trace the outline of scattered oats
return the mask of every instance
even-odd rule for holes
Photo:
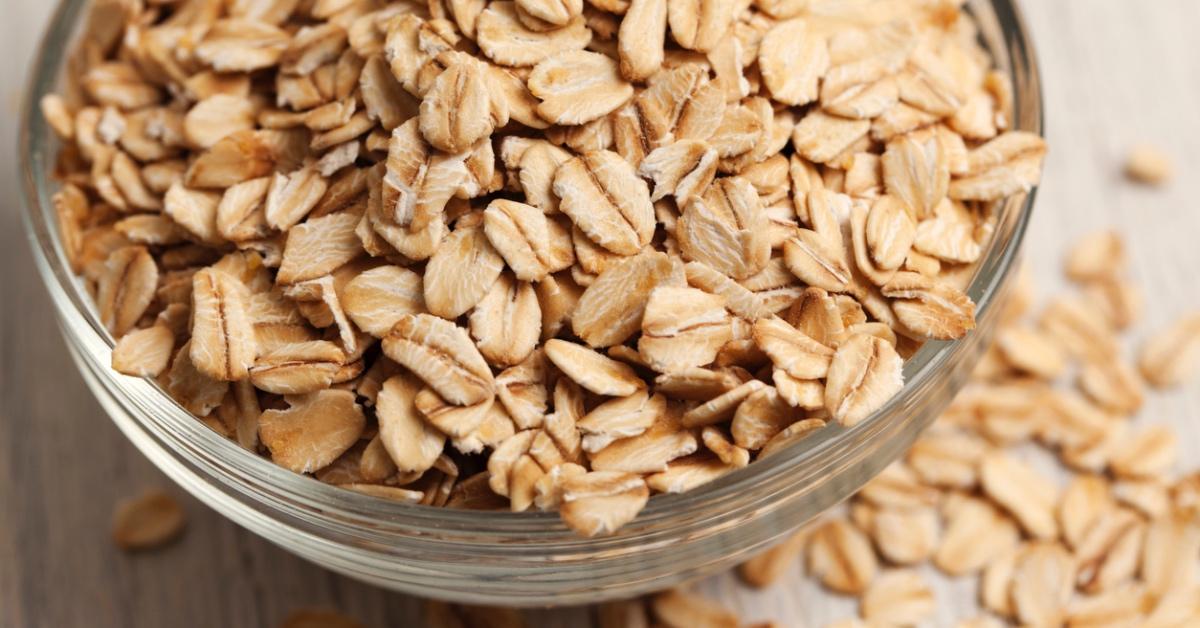
[[[896,570],[880,574],[864,593],[861,602],[861,614],[869,622],[887,625],[918,625],[933,614],[936,608],[932,589],[917,572],[903,570]]]
[[[1175,432],[1166,425],[1159,424],[1148,427],[1119,445],[1113,453],[1109,466],[1116,475],[1127,478],[1148,478],[1161,477],[1171,470],[1176,461],[1178,448],[1178,438]]]
[[[1191,376],[1200,364],[1200,314],[1193,314],[1182,318],[1153,336],[1142,347],[1138,362],[1139,370],[1148,383],[1157,388],[1163,388],[1181,384]]]
[[[759,588],[768,586],[779,580],[789,568],[793,566],[803,551],[808,539],[808,529],[804,529],[793,534],[783,541],[762,552],[739,566],[738,570],[741,577],[747,584]]]
[[[916,508],[881,508],[874,512],[870,526],[868,530],[881,556],[892,563],[900,565],[912,565],[931,559],[940,541],[940,525],[937,511],[931,507],[918,507]]]
[[[826,586],[836,592],[858,595],[864,593],[875,578],[879,566],[869,540],[863,532],[844,519],[835,518],[812,530],[809,539],[807,553],[809,573],[819,579]]]
[[[858,493],[858,497],[879,507],[912,508],[930,507],[938,503],[939,493],[936,489],[923,485],[917,475],[902,463],[898,462],[890,465],[882,472],[866,484]]]
[[[1127,264],[1124,242],[1119,234],[1109,229],[1089,234],[1077,241],[1069,251],[1065,263],[1065,275],[1076,282],[1087,282],[1113,278],[1122,272]]]
[[[649,604],[655,616],[669,628],[736,628],[742,624],[740,618],[730,611],[705,598],[676,589],[653,596]]]
[[[1109,511],[1093,522],[1074,549],[1076,563],[1076,587],[1087,593],[1096,593],[1109,590],[1133,578],[1138,569],[1145,526],[1139,515],[1130,510],[1122,508]]]
[[[1010,326],[1000,330],[996,338],[996,344],[1004,358],[1013,368],[1043,379],[1052,380],[1061,375],[1068,366],[1067,357],[1057,343],[1046,333],[1032,327]]]
[[[966,498],[948,511],[941,542],[933,557],[934,564],[945,573],[954,576],[961,576],[977,572],[998,558],[1012,551],[1019,541],[1019,532],[1016,525],[994,506],[980,499]]]
[[[1165,184],[1172,178],[1174,168],[1171,158],[1159,148],[1149,145],[1138,145],[1131,149],[1126,157],[1125,168],[1125,175],[1135,181],[1149,185],[1158,186]]]
[[[1120,415],[1133,415],[1141,406],[1144,399],[1144,387],[1139,376],[1133,367],[1122,361],[1100,363],[1090,362],[1084,364],[1079,373],[1077,385],[1087,396],[1103,408]]]
[[[336,611],[323,609],[301,609],[292,612],[280,623],[280,628],[364,628],[362,623]]]
[[[1057,516],[1062,538],[1070,548],[1075,548],[1079,546],[1084,536],[1099,518],[1114,507],[1108,482],[1102,477],[1095,475],[1077,475],[1067,486],[1061,496],[1057,511]]]
[[[1075,562],[1070,553],[1059,544],[1051,542],[1037,542],[1022,548],[1018,553],[1012,576],[1011,595],[1012,605],[1017,619],[1026,624],[1044,626],[1061,624],[1073,589],[1076,570]]]
[[[985,494],[1011,513],[1028,533],[1038,539],[1053,539],[1058,532],[1054,511],[1058,492],[1052,484],[1026,464],[1007,454],[1000,452],[986,454],[980,464],[980,481]]]
[[[1196,581],[1195,557],[1200,550],[1200,523],[1180,511],[1150,522],[1146,532],[1141,562],[1141,577],[1151,593],[1162,595],[1173,589],[1193,586]]]
[[[112,540],[122,549],[128,551],[150,550],[165,546],[178,537],[183,531],[186,521],[184,509],[172,495],[159,489],[152,489],[139,496],[124,500],[117,504],[113,514],[112,529]]]

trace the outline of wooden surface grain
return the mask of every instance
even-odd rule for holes
[[[51,3],[4,0],[0,32],[0,107],[0,184],[0,474],[0,627],[275,627],[291,609],[310,606],[337,608],[371,626],[421,626],[421,600],[356,583],[305,562],[230,523],[178,490],[125,441],[95,403],[66,355],[47,298],[36,277],[20,223],[14,146],[18,103],[26,67]],[[1134,274],[1147,290],[1147,309],[1139,337],[1186,311],[1200,311],[1200,109],[1200,46],[1194,28],[1200,21],[1200,4],[1192,0],[1037,0],[1023,3],[1042,62],[1051,152],[1025,255],[1043,292],[1057,285],[1062,251],[1072,239],[1095,228],[1114,227],[1127,234]],[[854,602],[820,592],[795,565],[783,583],[767,591],[750,591],[728,574],[708,579],[700,587],[751,619],[775,619],[785,626],[817,626],[854,613]],[[150,486],[169,487],[183,499],[190,520],[181,542],[160,553],[124,556],[109,542],[109,517],[115,501]],[[1200,384],[1150,399],[1139,422],[1169,422],[1179,428],[1185,466],[1200,467]],[[1160,146],[1174,157],[1178,176],[1165,189],[1147,189],[1127,183],[1120,174],[1124,154],[1132,144],[1144,141]],[[975,583],[937,581],[938,615],[931,625],[951,625],[974,607]],[[587,626],[587,612],[583,608],[530,613],[536,626]]]

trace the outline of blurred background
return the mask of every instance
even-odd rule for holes
[[[20,226],[19,164],[15,160],[19,104],[26,70],[52,6],[48,1],[3,0],[0,25],[0,255],[0,627],[276,626],[296,607],[336,608],[370,626],[421,626],[422,601],[359,584],[306,563],[233,525],[175,488],[122,437],[93,400],[67,356]],[[1050,151],[1024,258],[1041,296],[1061,285],[1061,259],[1070,243],[1085,233],[1109,227],[1122,234],[1128,244],[1132,276],[1145,292],[1145,316],[1132,336],[1135,343],[1185,313],[1200,311],[1200,154],[1200,44],[1196,39],[1200,3],[1193,0],[1032,0],[1022,3],[1041,63]],[[798,562],[776,587],[760,591],[747,589],[731,573],[706,580],[699,587],[748,620],[776,619],[782,626],[819,626],[855,613],[855,600],[831,595],[805,577]],[[159,552],[125,556],[110,542],[109,523],[114,502],[153,486],[167,487],[184,501],[189,527],[181,541]],[[1181,389],[1149,396],[1139,422],[1172,424],[1180,435],[1181,467],[1200,468],[1200,386],[1193,381]],[[1143,142],[1157,147],[1173,158],[1175,177],[1157,189],[1133,184],[1121,173],[1129,150]],[[952,619],[974,616],[975,578],[952,582],[935,577],[938,609],[933,625],[952,625]],[[536,626],[587,626],[587,609],[531,612]]]

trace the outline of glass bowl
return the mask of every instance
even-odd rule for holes
[[[500,513],[454,510],[390,502],[341,489],[290,472],[218,435],[179,406],[150,380],[119,375],[109,367],[114,340],[105,329],[82,282],[71,272],[54,226],[52,170],[58,143],[37,109],[40,98],[56,89],[70,44],[86,16],[86,0],[65,0],[57,9],[44,36],[25,97],[20,141],[26,226],[38,268],[52,299],[66,344],[85,381],[116,425],[162,471],[210,507],[272,542],[324,567],[386,588],[455,601],[507,605],[558,605],[601,601],[660,589],[739,563],[848,496],[900,455],[956,394],[989,341],[1007,288],[1012,282],[1022,238],[1031,213],[1034,193],[1009,199],[1001,210],[994,234],[967,292],[978,305],[978,328],[960,342],[928,342],[904,367],[906,383],[901,393],[870,418],[849,429],[833,425],[783,451],[686,494],[654,497],[637,519],[610,537],[583,539],[566,528],[554,513]],[[1014,0],[967,0],[984,42],[999,66],[1014,78],[1014,128],[1042,133],[1041,94],[1036,59]]]

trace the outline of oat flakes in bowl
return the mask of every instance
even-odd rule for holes
[[[971,361],[1016,249],[1044,151],[1029,60],[1012,6],[971,3],[981,29],[952,3],[693,3],[659,1],[553,7],[524,2],[377,5],[371,2],[221,6],[193,0],[138,9],[107,2],[95,8],[61,96],[49,95],[52,73],[35,84],[44,118],[34,122],[35,143],[52,127],[62,143],[55,170],[62,187],[50,197],[43,143],[30,179],[45,215],[30,214],[46,270],[80,360],[122,426],[159,463],[196,476],[213,503],[228,497],[213,484],[253,496],[253,517],[229,503],[219,510],[327,565],[374,581],[437,595],[460,595],[452,585],[367,569],[312,545],[310,525],[346,544],[381,543],[385,555],[406,555],[405,539],[428,534],[445,541],[427,563],[456,573],[464,556],[487,557],[504,541],[471,542],[512,532],[541,548],[518,565],[583,563],[580,547],[626,566],[639,556],[648,575],[637,587],[662,586],[713,559],[657,564],[646,543],[665,534],[693,548],[748,521],[759,530],[730,546],[723,561],[782,533],[870,477],[911,437],[886,437],[924,424],[960,383],[952,370]],[[293,476],[204,432],[180,407],[248,450],[320,482]],[[358,494],[421,505],[532,511],[523,517],[383,503]],[[573,535],[538,510],[557,511],[576,534],[616,536],[591,541]],[[81,13],[69,2],[50,40]],[[498,586],[460,594],[485,600],[503,597]],[[609,597],[627,582],[571,594]],[[44,74],[59,71],[58,55],[43,51]],[[513,558],[500,554],[489,565],[511,575]],[[113,376],[104,360],[126,371],[158,382]],[[995,46],[1001,25],[1020,45]],[[531,585],[517,602],[547,599]],[[843,453],[862,460],[850,478]]]

